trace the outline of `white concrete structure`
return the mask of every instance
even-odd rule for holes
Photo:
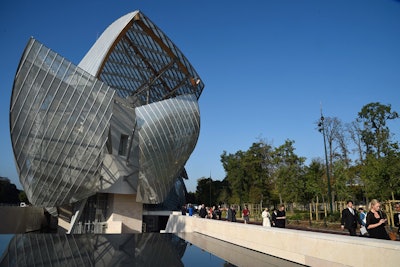
[[[170,216],[165,232],[172,233],[188,233],[193,232],[216,238],[231,243],[291,261],[310,266],[400,266],[400,242],[337,235],[311,232],[289,229],[269,228],[265,228],[261,226],[206,219],[179,215],[179,213],[175,213]]]

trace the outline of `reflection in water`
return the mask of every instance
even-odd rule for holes
[[[109,235],[63,235],[41,234],[25,234],[15,235],[11,240],[1,259],[0,266],[183,266],[181,260],[186,248],[186,242],[173,234],[147,233],[143,234]]]
[[[10,236],[0,235],[0,244],[9,242],[0,259],[0,266],[94,266],[98,267],[107,266],[174,266],[206,267],[221,266],[227,267],[238,266],[275,266],[281,266],[290,267],[302,265],[291,262],[225,242],[220,240],[195,233],[179,234],[142,233],[136,234],[94,235],[96,234],[72,235],[42,234],[17,234],[10,241]]]
[[[250,266],[255,267],[259,266],[266,267],[299,267],[304,265],[296,263],[253,250],[249,249],[230,243],[211,237],[196,233],[179,233],[178,236],[197,247],[203,248],[201,249],[216,258],[221,258],[225,260],[224,267],[239,266]],[[203,266],[211,266],[207,264],[203,265],[206,260],[204,256],[194,264],[192,262],[189,266],[193,267],[196,266],[202,267]],[[185,259],[191,247],[189,245],[182,260],[186,265]],[[217,266],[222,266],[221,264]]]

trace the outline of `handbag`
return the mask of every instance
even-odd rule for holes
[[[360,229],[361,235],[365,235],[367,232],[367,230],[365,226],[361,226]]]

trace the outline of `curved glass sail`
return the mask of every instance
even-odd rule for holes
[[[137,193],[137,201],[151,204],[161,203],[166,197],[189,157],[195,146],[198,138],[200,127],[200,116],[197,101],[195,95],[183,95],[175,98],[157,102],[136,108],[138,134],[139,136],[139,181]]]
[[[114,91],[109,86],[90,75],[67,60],[32,38],[28,44],[21,60],[15,79],[11,102],[10,116],[11,138],[18,171],[20,176],[20,180],[31,203],[38,206],[50,207],[75,202],[96,193],[100,174],[99,170],[102,160],[103,148],[106,143]]]

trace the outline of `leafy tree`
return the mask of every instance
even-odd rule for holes
[[[294,152],[294,140],[286,140],[284,144],[280,146],[275,149],[275,161],[277,165],[276,176],[276,187],[279,193],[281,202],[285,201],[286,202],[298,202],[302,200],[304,196],[304,166],[305,158],[297,156]]]
[[[230,200],[233,203],[237,203],[241,202],[244,192],[244,183],[243,178],[244,180],[245,171],[243,167],[242,159],[244,155],[244,151],[239,151],[234,154],[228,154],[225,150],[221,156],[221,161],[227,175],[226,178],[227,182],[229,183],[232,194]]]
[[[227,154],[225,150],[221,157],[221,161],[226,172],[227,173],[226,180],[230,187],[232,195],[230,198],[230,202],[242,203],[246,202],[257,203],[265,199],[269,199],[272,186],[272,173],[274,170],[272,158],[273,147],[261,141],[252,144],[252,146],[246,151],[239,151],[234,154]]]
[[[399,172],[397,166],[399,166],[399,150],[397,142],[393,142],[389,127],[387,125],[388,121],[399,118],[398,112],[392,110],[390,105],[383,105],[378,102],[374,102],[364,106],[358,114],[357,122],[361,124],[361,139],[365,148],[365,158],[362,163],[362,167],[360,172],[362,180],[364,184],[365,192],[366,196],[370,198],[378,198],[385,199],[398,192],[398,188],[400,184],[399,179]]]
[[[207,206],[209,206],[215,203],[215,199],[213,199],[211,194],[213,190],[212,185],[213,182],[211,178],[207,178],[203,177],[197,180],[196,195],[196,200],[200,202],[197,204],[204,204]]]
[[[304,200],[309,202],[313,200],[317,196],[322,196],[323,201],[325,199],[326,191],[326,180],[323,179],[325,172],[325,166],[322,159],[313,159],[309,166],[305,167],[305,184],[304,188],[305,188]]]
[[[358,121],[362,124],[363,128],[361,131],[362,140],[365,145],[367,154],[371,154],[378,158],[382,156],[387,154],[391,148],[390,137],[390,131],[387,125],[387,121],[397,119],[399,116],[397,112],[391,110],[391,105],[384,105],[377,102],[373,102],[375,103],[370,103],[364,106],[358,114]]]
[[[20,202],[18,196],[20,192],[21,191],[16,188],[15,184],[11,183],[10,182],[7,178],[1,177],[0,178],[0,203],[16,204]]]
[[[354,184],[354,179],[349,178],[349,174],[346,162],[342,160],[337,160],[332,167],[332,172],[335,178],[335,183],[334,185],[335,191],[339,200],[344,201],[348,199],[354,199],[354,193],[351,189]]]
[[[196,197],[196,193],[194,192],[187,192],[186,195],[186,203],[188,203],[197,204],[198,202]]]
[[[25,192],[24,191],[20,191],[18,195],[18,198],[20,202],[26,202],[24,203],[29,204],[29,201],[27,197]]]

